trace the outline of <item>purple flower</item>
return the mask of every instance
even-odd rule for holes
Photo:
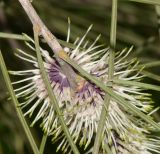
[[[41,48],[41,52],[43,57],[45,67],[48,74],[53,91],[59,103],[60,108],[71,135],[75,143],[84,144],[86,149],[93,139],[94,140],[97,129],[101,111],[104,104],[104,91],[102,90],[90,81],[82,77],[79,73],[75,71],[78,83],[76,90],[72,93],[73,90],[67,77],[63,72],[59,64],[54,57],[54,55],[49,55],[49,52]],[[108,144],[113,154],[150,154],[153,152],[159,153],[160,143],[160,138],[150,135],[152,129],[149,125],[125,108],[119,106],[115,99],[111,99],[111,101],[106,119],[101,146],[101,151],[105,153],[105,144]],[[24,78],[12,83],[21,86],[15,90],[17,98],[23,98],[21,104],[22,109],[26,107],[27,111],[23,114],[31,116],[35,111],[36,115],[32,123],[33,126],[37,121],[41,119],[41,126],[45,132],[55,140],[62,135],[62,130],[49,97],[41,76],[36,57],[28,54],[21,50],[18,50],[19,54],[16,54],[18,57],[32,64],[34,68],[29,70],[19,71],[10,71],[11,74],[24,76]],[[103,48],[103,45],[97,45],[100,35],[95,40],[93,43],[89,43],[86,39],[86,37],[91,28],[90,26],[82,38],[77,38],[73,44],[77,47],[74,50],[64,46],[64,50],[69,56],[73,60],[86,71],[100,80],[103,84],[107,84],[108,80],[108,63],[109,55],[108,48]],[[140,87],[136,86],[112,85],[115,92],[123,97],[130,103],[144,113],[149,114],[152,110],[151,101],[148,94],[144,93]],[[128,49],[130,50],[125,49],[116,53],[115,61],[114,68],[115,66],[114,78],[125,80],[136,81],[144,77],[135,71],[137,64],[136,60],[128,60],[127,57],[133,48]],[[66,152],[69,146],[65,136],[61,143],[57,148],[63,150]],[[26,35],[24,35],[30,39],[32,43],[25,43],[35,52],[34,41]],[[70,30],[70,26],[69,28],[67,38],[67,42],[69,42]]]

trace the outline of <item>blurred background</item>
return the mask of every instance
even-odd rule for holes
[[[110,28],[111,10],[111,0],[38,0],[33,0],[33,4],[39,15],[46,25],[55,35],[58,39],[66,40],[67,28],[67,18],[70,17],[71,21],[71,42],[73,42],[77,36],[82,36],[91,23],[94,25],[92,30],[87,37],[91,40],[95,40],[97,35],[102,34],[102,36],[98,43],[109,45]],[[144,63],[148,64],[152,62],[160,61],[160,35],[158,32],[158,18],[155,7],[156,6],[120,0],[118,6],[118,16],[117,39],[116,49],[118,50],[135,45],[131,55],[133,57],[138,57],[141,63]],[[14,108],[12,104],[8,99],[8,95],[2,75],[0,70],[0,154],[32,154],[32,151],[24,133],[23,129],[18,119]],[[31,23],[17,0],[0,0],[0,32],[19,34],[25,33],[32,36],[32,27]],[[29,64],[21,60],[14,56],[15,49],[18,48],[24,49],[26,48],[23,41],[19,41],[11,39],[4,39],[0,38],[0,48],[2,51],[8,70],[21,70],[25,68],[30,68]],[[145,69],[144,74],[150,76],[143,81],[145,82],[160,85],[160,65],[159,65]],[[42,136],[42,132],[37,123],[33,128],[31,128],[38,145],[40,144]],[[49,138],[45,150],[45,154],[53,154],[56,150],[56,144],[51,144],[51,138]],[[160,100],[159,93],[154,91],[147,91],[151,94],[156,106],[159,106]],[[160,121],[159,114],[155,114],[155,118]],[[16,80],[16,77],[12,77],[12,80]],[[27,119],[29,125],[31,119]]]

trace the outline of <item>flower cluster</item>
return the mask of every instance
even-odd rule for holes
[[[75,71],[80,81],[74,94],[73,95],[69,80],[62,70],[58,62],[53,55],[49,54],[49,52],[41,48],[41,52],[43,57],[45,69],[48,74],[51,86],[57,99],[64,118],[74,142],[84,146],[85,149],[94,141],[102,108],[104,107],[104,99],[105,93],[100,88],[90,81],[82,77],[79,73]],[[138,117],[131,111],[119,105],[116,100],[112,99],[111,100],[108,111],[108,115],[106,118],[101,147],[100,151],[107,154],[105,145],[108,144],[113,154],[150,154],[154,152],[159,153],[160,143],[160,138],[151,135],[152,129],[149,125]],[[65,153],[69,148],[68,143],[63,133],[54,109],[48,96],[48,94],[43,81],[40,70],[38,65],[37,58],[23,51],[18,49],[18,57],[32,64],[34,69],[19,71],[10,71],[11,74],[24,76],[24,78],[13,83],[13,85],[24,85],[15,89],[17,98],[23,100],[20,105],[22,109],[26,108],[24,115],[32,116],[33,113],[36,113],[35,117],[32,123],[33,126],[37,121],[41,119],[41,126],[46,133],[50,136],[53,136],[53,140],[57,140],[58,138],[62,138],[62,141],[57,148],[57,150],[62,149]],[[99,79],[102,83],[106,85],[108,81],[108,72],[109,48],[104,48],[103,45],[97,45],[97,41],[99,40],[100,36],[97,37],[94,42],[91,43],[85,39],[91,28],[90,26],[89,28],[82,38],[77,38],[74,43],[75,49],[71,49],[64,46],[64,50],[72,60],[73,60],[86,71]],[[149,114],[152,109],[152,102],[149,97],[149,94],[143,92],[144,89],[136,86],[113,85],[113,90],[127,100],[131,104],[144,113]],[[116,53],[114,65],[114,78],[124,80],[137,81],[144,77],[139,72],[135,74],[137,64],[136,59],[128,60],[128,55],[132,49],[131,47],[129,50],[125,49]],[[30,39],[31,43],[25,43],[35,52],[34,41],[27,36]],[[69,42],[70,28],[68,31],[67,42]]]

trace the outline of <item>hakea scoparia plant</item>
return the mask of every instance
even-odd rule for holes
[[[48,51],[40,48],[43,57],[45,69],[48,74],[51,86],[57,99],[65,121],[74,142],[80,145],[84,145],[85,149],[94,141],[102,108],[103,108],[105,92],[93,83],[90,81],[82,77],[79,73],[75,71],[80,81],[73,95],[72,90],[69,80],[62,70],[58,62],[53,55],[50,55]],[[113,154],[145,154],[160,153],[160,138],[152,135],[153,128],[147,123],[141,119],[131,111],[119,105],[115,99],[111,99],[106,119],[103,133],[102,142],[100,150],[104,153],[108,153],[105,150],[105,144],[108,144]],[[33,126],[37,121],[41,120],[41,126],[48,136],[53,136],[53,141],[63,138],[56,150],[62,150],[67,153],[69,146],[66,137],[64,136],[53,106],[52,105],[50,100],[42,78],[36,57],[28,54],[23,51],[18,49],[18,54],[15,54],[20,58],[32,64],[33,68],[29,70],[17,71],[10,71],[11,74],[16,75],[24,76],[24,78],[13,83],[13,85],[25,85],[16,89],[15,88],[16,96],[21,100],[23,100],[20,105],[22,109],[26,108],[28,110],[23,114],[31,116],[36,113],[35,117],[32,123]],[[108,72],[109,48],[105,48],[101,45],[97,45],[97,42],[100,36],[97,37],[93,43],[89,43],[86,39],[86,37],[91,28],[90,26],[82,38],[77,38],[74,43],[76,49],[71,49],[64,46],[64,50],[69,56],[73,60],[82,68],[93,76],[97,77],[103,84],[107,84],[108,80]],[[113,90],[120,95],[131,104],[144,113],[149,114],[152,110],[152,102],[149,94],[142,91],[146,89],[143,89],[137,86],[131,86],[117,85],[113,84]],[[138,64],[136,60],[128,60],[127,57],[133,48],[128,49],[130,50],[125,49],[122,51],[116,53],[114,64],[114,78],[117,79],[133,81],[140,81],[143,77],[136,69],[137,64]],[[27,36],[31,43],[26,42],[30,49],[35,50],[34,40]],[[70,30],[70,26],[69,26],[67,38],[67,42],[69,42]]]

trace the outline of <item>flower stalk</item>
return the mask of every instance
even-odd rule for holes
[[[13,39],[23,41],[30,41],[28,42],[32,41],[27,37],[26,38],[26,34],[21,34],[23,35],[17,34],[2,32],[0,32],[0,38],[7,39]],[[75,49],[76,47],[76,46],[70,43],[60,39],[57,39],[60,44],[64,46],[66,46],[72,49]]]
[[[11,97],[13,103],[17,113],[17,115],[22,125],[27,137],[30,144],[34,153],[35,154],[39,154],[39,151],[35,141],[33,137],[26,121],[21,110],[18,106],[19,106],[19,103],[17,99],[11,83],[7,70],[1,51],[0,52],[0,67],[2,71],[2,73],[4,77],[5,82]]]
[[[61,124],[61,126],[67,139],[68,139],[68,141],[72,149],[75,154],[79,154],[79,152],[76,146],[73,141],[71,136],[66,125],[62,115],[64,114],[60,111],[60,110],[57,99],[56,98],[52,90],[52,88],[49,81],[48,76],[48,75],[45,71],[45,69],[43,63],[43,62],[40,51],[39,42],[38,34],[39,28],[37,24],[33,29],[34,33],[35,45],[36,49],[37,59],[40,70],[42,74],[43,81],[45,85],[50,99],[52,104],[53,105],[58,117]]]
[[[122,85],[137,86],[142,87],[140,88],[150,89],[151,90],[160,91],[160,86],[158,86],[150,84],[142,83],[134,81],[128,81],[116,79],[115,80],[114,78],[113,83]]]
[[[154,5],[160,5],[160,1],[158,0],[153,0],[155,1],[151,0],[128,0],[131,1],[140,3],[144,3]]]
[[[114,50],[116,45],[116,34],[117,18],[117,0],[112,0],[112,8],[111,25],[110,42],[111,48],[109,52],[109,60],[108,67],[109,65],[108,72],[108,79],[110,82],[113,78],[114,72],[114,60],[115,54]],[[104,107],[102,109],[100,119],[98,125],[98,129],[99,131],[97,132],[94,144],[93,150],[93,154],[97,154],[99,153],[99,149],[101,142],[103,134],[103,131],[105,123],[108,110],[111,98],[111,96],[107,93],[105,94],[104,103]],[[109,149],[109,147],[106,148]],[[110,154],[109,152],[108,154]]]
[[[40,148],[39,152],[40,150],[40,154],[43,154],[44,152],[45,147],[47,140],[48,135],[45,133],[44,132],[40,146],[39,150]]]

